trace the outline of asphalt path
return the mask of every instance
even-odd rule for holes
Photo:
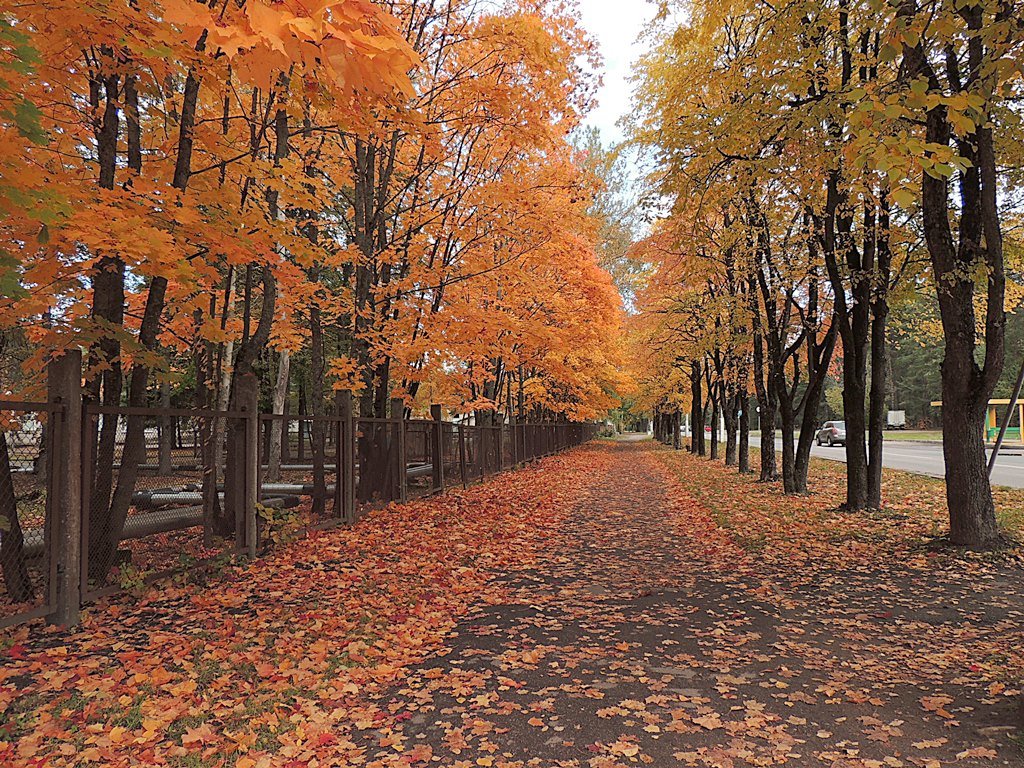
[[[888,468],[907,471],[939,478],[944,477],[945,471],[943,452],[940,444],[886,441],[883,451],[883,465]],[[1019,446],[1003,447],[992,476],[992,484],[1019,488],[1024,487],[1024,450]],[[826,446],[819,447],[815,443],[812,447],[812,456],[824,459],[845,462],[846,452],[844,447],[838,446],[830,448]],[[752,435],[750,439],[752,445],[760,446],[760,438]],[[780,437],[776,441],[777,448],[781,451],[782,441]]]

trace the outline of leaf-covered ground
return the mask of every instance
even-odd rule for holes
[[[1024,671],[1024,573],[1015,557],[957,557],[927,546],[941,520],[940,488],[899,474],[888,478],[893,504],[882,514],[852,516],[837,512],[828,494],[790,500],[725,468],[646,444],[597,444],[461,493],[376,513],[354,527],[294,543],[267,560],[219,574],[206,586],[163,587],[138,600],[123,598],[98,606],[75,634],[17,630],[0,652],[0,765],[344,766],[565,767],[672,766],[1021,766],[1019,682]],[[814,481],[827,491],[838,481],[828,468],[816,467]]]

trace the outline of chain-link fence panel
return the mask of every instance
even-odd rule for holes
[[[0,626],[47,614],[56,603],[56,581],[58,522],[56,513],[60,473],[51,460],[62,423],[59,405],[0,402],[0,576],[2,580],[0,591]]]
[[[268,534],[274,527],[286,531],[290,529],[329,527],[342,521],[343,515],[338,473],[342,423],[339,417],[308,417],[289,415],[265,415],[260,417],[260,481],[258,491],[260,525]]]
[[[248,486],[252,478],[248,449],[255,439],[253,421],[244,415],[193,410],[112,408],[88,405],[83,410],[83,444],[82,595],[87,600],[120,588],[131,588],[161,576],[202,565],[219,556],[242,550],[252,532],[248,530]]]
[[[397,457],[396,422],[389,419],[361,418],[356,421],[357,428],[356,435],[356,501],[361,507],[370,508],[381,506],[397,498],[398,477],[395,468]]]
[[[427,420],[407,420],[405,424],[405,462],[409,497],[422,497],[438,490],[434,485],[434,460],[432,447],[434,440],[435,422]]]

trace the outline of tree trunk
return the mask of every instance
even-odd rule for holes
[[[23,533],[18,515],[18,511],[6,434],[0,429],[0,564],[10,602],[19,603],[33,599],[33,590],[25,558]],[[47,552],[48,557],[54,557],[57,553]]]
[[[943,434],[943,451],[946,464],[946,481],[948,505],[951,511],[951,525],[950,538],[953,543],[964,546],[990,546],[1000,538],[987,470],[984,434],[978,425],[984,422],[986,404],[977,400],[972,403],[964,402],[961,391],[949,392],[944,381]]]
[[[765,397],[763,401],[759,398],[760,458],[760,467],[759,482],[776,482],[779,478],[776,443],[776,428],[778,401],[773,383],[769,380],[765,387]]]
[[[960,210],[956,241],[950,221],[949,179],[938,175],[922,174],[921,203],[925,236],[932,265],[945,341],[945,351],[941,369],[943,397],[943,444],[951,542],[963,546],[985,548],[999,544],[1000,538],[990,486],[982,428],[988,401],[1002,373],[1005,351],[1005,270],[998,200],[999,181],[990,115],[982,115],[973,134],[957,140],[956,152],[970,162],[959,174],[960,199],[953,211]],[[925,140],[934,146],[951,147],[954,137],[944,97],[959,87],[954,83],[944,90],[920,39],[916,45],[903,44],[904,66],[910,76],[924,81],[934,102],[925,115]],[[983,33],[986,11],[980,4],[966,7],[959,12],[971,34],[965,63],[950,55],[945,58],[946,73],[950,80],[993,78],[992,50],[987,49]],[[980,367],[976,359],[975,280],[981,264],[987,271],[984,332],[984,364]],[[905,3],[899,15],[914,14],[916,7]],[[994,84],[974,82],[972,89],[995,88]],[[1008,7],[998,10],[998,15],[1013,11]]]
[[[780,400],[780,412],[782,443],[782,476],[784,493],[792,494],[801,492],[797,479],[795,444],[796,439],[795,428],[795,415],[789,398],[783,396]],[[764,439],[762,434],[762,444]]]
[[[748,394],[745,390],[737,395],[737,407],[739,414],[739,438],[738,455],[739,473],[744,474],[751,474],[749,450],[749,435],[750,427],[749,410],[750,400]]]
[[[228,410],[232,380],[235,342],[232,337],[219,344],[217,360],[214,372],[214,410],[223,412]],[[238,286],[238,270],[230,266],[225,283],[223,305],[220,321],[222,331],[226,330],[232,319],[237,298]],[[219,462],[225,454],[226,424],[218,418],[213,425],[213,454]]]
[[[719,429],[719,425],[721,420],[720,411],[720,406],[717,398],[712,395],[711,400],[712,409],[711,414],[711,435],[710,458],[713,462],[719,458],[720,448],[719,442],[720,438]]]
[[[732,392],[732,387],[723,385],[721,401],[726,434],[725,466],[736,466],[738,459],[738,446],[737,441],[738,419],[736,407],[736,399]]]
[[[271,423],[270,436],[268,450],[268,461],[267,480],[271,482],[279,482],[281,478],[282,450],[284,437],[287,433],[287,422],[283,419],[273,419]],[[290,351],[282,350],[279,355],[277,375],[273,395],[272,414],[279,416],[283,416],[287,399],[290,371]]]
[[[109,526],[99,547],[95,568],[93,572],[98,579],[105,580],[108,570],[114,563],[114,555],[123,535],[124,526],[135,490],[140,465],[147,460],[147,449],[145,441],[145,416],[127,416],[125,438],[121,458],[121,467],[108,515]],[[166,278],[155,277],[151,282],[139,334],[139,344],[146,351],[155,353],[158,348],[158,338],[167,285]],[[148,393],[149,367],[137,363],[132,370],[129,383],[128,408],[142,408],[147,405]]]
[[[311,351],[311,397],[312,403],[311,414],[314,418],[311,424],[311,434],[313,465],[313,493],[312,514],[316,517],[323,516],[326,506],[326,481],[325,476],[326,430],[323,420],[325,400],[324,382],[326,374],[325,368],[323,336],[320,310],[314,301],[310,307]]]
[[[807,342],[807,386],[802,398],[801,428],[795,460],[794,477],[796,493],[806,493],[808,486],[808,476],[810,452],[817,433],[820,403],[822,399],[829,366],[832,359],[838,334],[836,326],[832,323],[821,342],[817,342],[817,334],[809,334]],[[817,310],[817,291],[812,289],[809,301],[809,316],[813,319]]]
[[[844,341],[843,380],[843,400],[846,429],[846,481],[847,492],[844,507],[848,510],[861,510],[867,508],[868,494],[868,459],[866,447],[867,430],[866,411],[866,369],[863,363],[866,356],[868,338]],[[850,344],[850,350],[845,349],[846,343]],[[858,347],[857,351],[852,350],[853,345]]]
[[[87,393],[90,398],[106,407],[120,407],[123,384],[120,342],[115,330],[123,327],[125,264],[117,255],[103,255],[99,260],[92,278],[93,292],[92,318],[105,329],[90,355],[92,365],[101,365],[104,371],[87,384]],[[89,553],[98,545],[109,524],[108,516],[114,477],[118,415],[104,414],[88,424],[89,436],[95,446],[94,462],[90,468],[92,475],[89,493]],[[95,125],[98,166],[98,184],[102,189],[112,190],[115,184],[117,163],[117,146],[120,123],[118,105],[119,97],[119,77],[114,75],[106,78],[94,79],[90,84],[90,100],[93,110],[99,115],[102,92],[104,101],[102,116]]]
[[[791,481],[786,493],[791,494],[806,494],[808,489],[808,482],[809,462],[811,446],[811,432],[801,422],[801,428],[792,455]]]
[[[144,417],[128,416],[117,485],[95,540],[90,529],[89,571],[92,578],[105,581],[123,533],[124,525],[135,489],[139,465],[146,456]],[[171,185],[182,192],[186,189],[190,175],[195,121],[200,79],[191,70],[184,85],[177,146],[176,166]],[[168,282],[166,277],[157,275],[151,279],[138,339],[139,346],[148,352],[156,352]],[[147,399],[149,368],[138,363],[132,370],[129,386],[128,406],[134,408],[144,407]],[[133,139],[129,157],[136,171],[141,170],[141,153]],[[205,32],[197,44],[197,51],[205,48]],[[137,104],[131,104],[128,111],[137,110]]]
[[[778,405],[774,378],[766,368],[763,331],[756,291],[756,280],[751,278],[748,294],[752,320],[753,350],[753,376],[759,411],[758,423],[760,434],[760,469],[759,482],[772,482],[778,479],[778,472],[775,441],[776,412]]]
[[[870,509],[880,509],[882,505],[882,475],[884,430],[886,426],[887,406],[887,395],[891,370],[887,333],[888,325],[888,294],[891,275],[891,252],[889,236],[890,221],[887,198],[883,193],[880,205],[880,214],[878,222],[877,257],[878,284],[873,292],[871,304],[872,324],[871,355],[871,380],[869,396],[867,504]]]
[[[871,357],[871,380],[869,398],[868,436],[867,497],[867,508],[879,510],[882,506],[882,462],[884,431],[886,424],[887,409],[886,405],[887,377],[889,365],[887,335],[887,307],[884,298],[880,302],[876,302],[873,309],[874,314],[872,328]]]
[[[696,361],[691,363],[691,441],[690,450],[695,456],[706,456],[704,412],[704,403],[702,389],[702,375],[700,363]]]

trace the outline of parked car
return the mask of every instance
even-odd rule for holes
[[[845,422],[841,421],[831,421],[825,423],[821,429],[817,432],[816,438],[818,446],[825,445],[831,447],[837,445],[841,445],[845,446],[846,438],[846,433]]]

